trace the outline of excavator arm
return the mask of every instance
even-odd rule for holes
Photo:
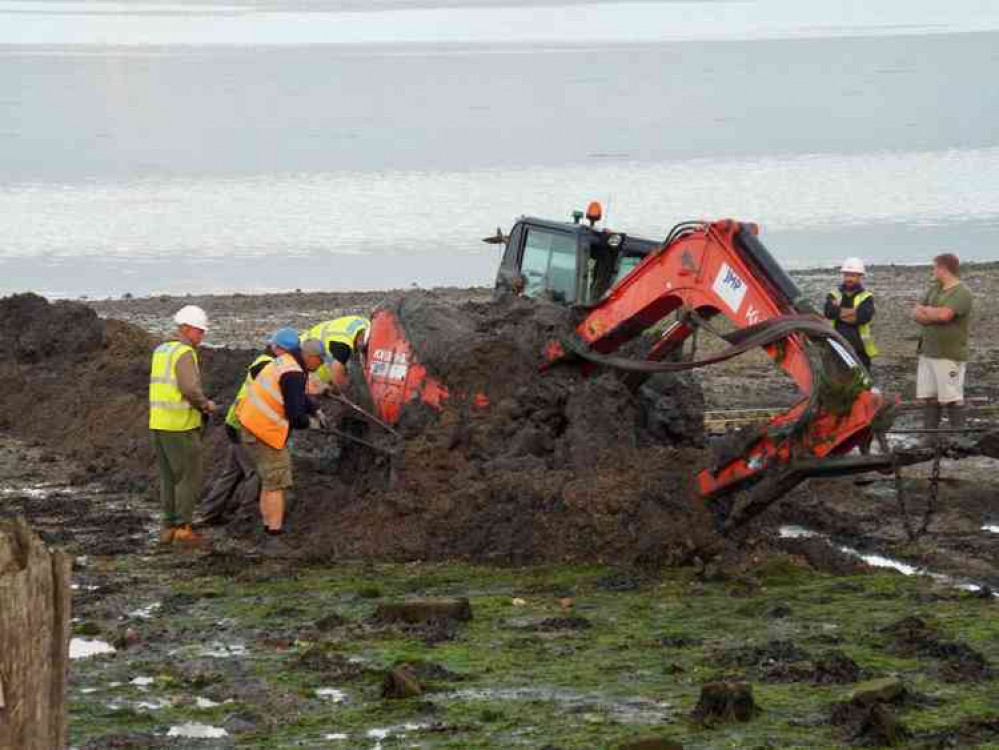
[[[549,366],[570,360],[583,360],[630,370],[632,382],[656,371],[678,370],[714,362],[762,345],[768,356],[794,380],[803,398],[756,432],[741,436],[739,445],[698,476],[699,493],[708,498],[722,496],[776,472],[782,479],[769,483],[783,492],[806,477],[888,468],[888,458],[879,456],[843,456],[858,444],[868,442],[872,426],[887,409],[883,395],[871,386],[869,377],[853,356],[847,344],[819,317],[758,239],[756,226],[728,220],[706,224],[682,224],[659,250],[650,254],[597,303],[587,309],[571,337],[551,344],[547,353]],[[653,363],[667,358],[701,325],[720,315],[730,320],[737,330],[727,336],[732,349],[728,354],[694,363]],[[609,355],[673,313],[680,313],[647,354],[646,361],[623,360]]]

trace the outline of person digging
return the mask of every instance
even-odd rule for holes
[[[260,509],[265,532],[272,537],[283,532],[285,509],[285,492],[293,487],[292,465],[288,442],[292,429],[319,429],[326,426],[326,418],[306,393],[308,374],[315,371],[324,363],[332,360],[320,341],[308,338],[297,347],[292,344],[264,368],[250,384],[244,398],[237,404],[236,415],[242,428],[240,438],[253,458],[261,482]]]

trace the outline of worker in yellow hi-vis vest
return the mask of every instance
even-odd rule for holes
[[[359,352],[363,351],[371,323],[368,318],[358,315],[347,315],[320,323],[301,333],[301,340],[312,339],[319,340],[333,361],[325,364],[310,377],[309,393],[315,394],[330,390],[337,392],[345,388],[348,381],[347,366],[351,359],[357,357]]]
[[[870,373],[873,358],[879,355],[879,351],[874,341],[871,324],[875,314],[874,298],[871,292],[864,288],[865,265],[860,258],[852,257],[846,259],[841,267],[842,284],[828,295],[825,306],[825,316],[833,322],[835,329],[851,343],[859,360]]]
[[[149,385],[149,425],[159,468],[162,517],[161,544],[198,545],[205,540],[192,529],[193,511],[201,489],[202,475],[201,432],[203,418],[217,409],[215,403],[206,397],[202,389],[197,350],[208,328],[207,314],[201,308],[191,305],[180,309],[173,318],[177,328],[176,336],[156,348],[152,357]]]

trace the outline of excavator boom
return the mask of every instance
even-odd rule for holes
[[[886,404],[883,396],[870,386],[870,379],[847,347],[818,316],[758,239],[756,226],[728,220],[689,226],[640,263],[585,314],[568,340],[554,343],[548,350],[549,365],[575,358],[629,370],[628,362],[599,356],[614,351],[670,315],[679,312],[679,319],[666,329],[646,358],[660,361],[681,346],[697,327],[718,316],[726,318],[738,329],[728,340],[740,340],[743,351],[761,341],[764,350],[795,382],[803,398],[788,411],[772,419],[755,440],[747,440],[739,454],[698,475],[699,491],[708,498],[734,490],[777,466],[797,469],[803,476],[835,472],[835,462],[820,463],[822,459],[847,452],[868,440],[872,424]],[[846,390],[849,400],[833,411],[823,405],[818,388]],[[866,469],[879,461],[849,461],[839,464],[845,470]],[[633,369],[636,375],[656,370],[637,363]],[[793,333],[767,336],[767,331]],[[662,369],[685,369],[675,364]]]

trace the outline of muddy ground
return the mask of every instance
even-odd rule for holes
[[[0,320],[3,377],[12,386],[0,395],[0,515],[25,514],[49,542],[77,553],[77,636],[116,643],[118,652],[73,661],[72,722],[75,747],[606,747],[649,734],[683,741],[685,747],[804,747],[883,743],[888,711],[915,747],[987,746],[999,737],[991,673],[998,657],[993,597],[956,588],[961,582],[999,586],[998,536],[981,527],[998,524],[992,459],[945,460],[940,502],[927,534],[913,544],[904,536],[892,484],[883,478],[810,482],[763,518],[743,549],[706,561],[689,552],[713,533],[706,511],[689,493],[686,478],[709,459],[708,449],[676,434],[655,434],[641,418],[642,406],[606,378],[582,385],[553,382],[513,393],[495,413],[435,425],[407,444],[400,486],[380,486],[388,473],[364,458],[362,503],[321,441],[302,439],[298,448],[299,492],[289,520],[291,554],[268,554],[246,512],[227,528],[211,531],[213,551],[181,556],[152,554],[156,507],[144,420],[147,353],[180,304],[202,303],[215,321],[204,363],[209,392],[224,401],[232,394],[254,346],[271,330],[366,310],[389,295],[372,293],[139,299],[91,303],[107,323],[74,306],[43,311],[37,300],[21,299]],[[869,278],[880,303],[876,330],[885,353],[874,374],[884,390],[911,397],[915,367],[913,330],[904,317],[927,277],[926,268],[876,268]],[[764,356],[752,356],[699,374],[706,409],[786,404],[794,393]],[[992,367],[999,267],[982,265],[965,273],[979,304],[969,395],[991,397],[999,382]],[[469,596],[476,616],[472,623],[390,628],[372,618],[380,602],[427,593]],[[708,728],[689,720],[701,683],[719,678],[749,680],[763,712],[749,724]],[[875,711],[838,708],[860,680],[899,677],[906,691]],[[404,701],[381,699],[385,670],[409,661],[426,691]],[[858,555],[879,551],[939,576],[873,575]],[[487,290],[437,290],[434,302],[468,313],[489,299]],[[214,741],[168,738],[171,729],[194,721],[227,733]],[[796,274],[803,289],[819,301],[836,274],[816,270]],[[926,469],[907,469],[909,510],[921,513]],[[225,446],[216,425],[206,433],[210,463]],[[900,628],[912,637],[900,646],[893,634]],[[923,624],[897,626],[910,614]],[[588,442],[587,432],[614,439]],[[459,560],[494,563],[484,569]]]

